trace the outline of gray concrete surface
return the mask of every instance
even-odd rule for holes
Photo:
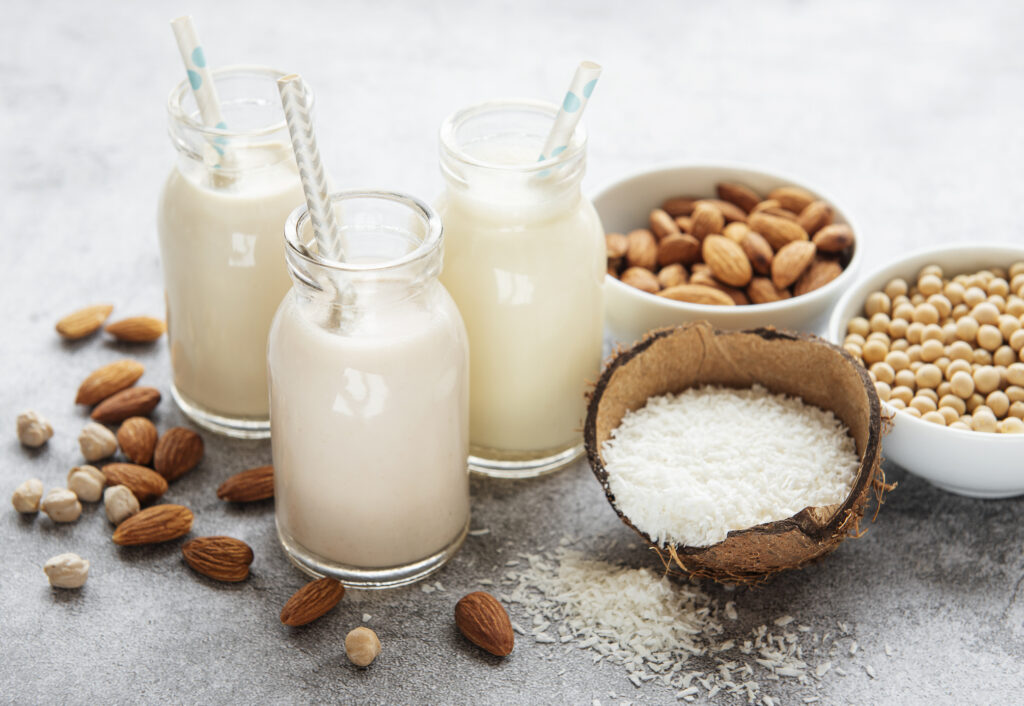
[[[587,189],[658,162],[743,162],[797,175],[839,197],[860,222],[869,270],[894,254],[941,242],[1021,239],[1020,215],[1024,66],[1017,44],[1024,30],[1024,6],[1010,2],[805,3],[588,2],[288,3],[231,1],[215,3],[10,2],[0,25],[0,166],[0,421],[0,487],[5,495],[29,475],[56,486],[79,459],[75,438],[86,414],[73,405],[74,389],[88,371],[123,354],[135,355],[147,365],[146,382],[168,391],[168,358],[163,346],[129,349],[99,338],[66,345],[51,330],[57,316],[97,299],[113,301],[119,315],[161,311],[161,278],[153,225],[156,198],[173,153],[165,133],[163,100],[182,72],[166,21],[185,11],[195,14],[212,63],[264,63],[301,72],[318,91],[320,132],[327,164],[339,186],[389,186],[430,197],[437,192],[436,129],[448,111],[500,94],[559,98],[577,60],[591,57],[607,67],[586,118],[592,135]],[[0,511],[0,701],[15,703],[357,702],[362,703],[672,703],[676,694],[653,683],[635,689],[619,666],[592,663],[590,655],[522,639],[509,660],[490,659],[465,644],[452,627],[455,599],[499,573],[509,554],[552,547],[570,534],[600,557],[642,567],[658,565],[620,524],[583,463],[551,478],[515,484],[474,479],[474,526],[492,533],[472,539],[438,578],[448,590],[427,595],[417,587],[378,593],[352,592],[332,614],[304,630],[285,629],[275,617],[284,601],[304,581],[275,544],[272,504],[229,509],[213,496],[219,481],[242,468],[269,462],[269,445],[207,438],[206,459],[166,495],[196,510],[195,534],[229,533],[251,543],[257,555],[250,581],[221,586],[186,569],[177,542],[152,548],[118,549],[97,505],[68,527]],[[812,690],[786,681],[761,683],[779,704],[816,694],[826,703],[1008,703],[1020,701],[1024,639],[1023,500],[981,501],[951,496],[891,466],[888,477],[901,483],[864,538],[846,543],[828,561],[751,591],[705,590],[739,604],[738,634],[788,612],[820,634],[846,621],[860,647]],[[78,593],[49,589],[40,566],[50,555],[73,550],[92,560],[91,579]],[[356,671],[343,658],[343,637],[366,612],[385,649],[372,670]],[[14,417],[32,407],[51,418],[57,434],[41,452],[25,451],[13,437]],[[160,428],[184,422],[168,397],[154,415]],[[594,549],[611,537],[621,541],[612,556]]]

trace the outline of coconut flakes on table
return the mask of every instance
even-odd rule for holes
[[[800,398],[771,393],[759,384],[747,389],[706,386],[649,398],[644,407],[626,414],[601,449],[610,488],[622,513],[660,545],[708,546],[725,539],[728,532],[791,517],[809,506],[823,506],[841,502],[849,495],[860,464],[853,439],[844,424],[831,412],[806,404]]]

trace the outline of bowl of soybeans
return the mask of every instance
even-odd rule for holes
[[[829,337],[868,369],[892,426],[883,443],[883,457],[947,491],[971,497],[1000,498],[1024,494],[1024,246],[984,243],[951,245],[923,250],[896,260],[848,290],[834,309],[829,325]]]

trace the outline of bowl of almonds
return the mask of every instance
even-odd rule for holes
[[[883,408],[893,423],[884,441],[883,455],[889,460],[951,492],[972,497],[997,498],[1024,494],[1024,245],[969,243],[927,249],[895,260],[846,292],[836,307],[829,324],[829,337],[869,370]]]
[[[608,271],[605,284],[607,325],[614,340],[629,344],[654,328],[705,319],[721,329],[741,329],[770,326],[814,333],[823,332],[830,307],[853,279],[862,252],[849,214],[818,190],[782,176],[746,168],[723,166],[674,166],[645,171],[616,182],[600,191],[593,200],[606,232]]]

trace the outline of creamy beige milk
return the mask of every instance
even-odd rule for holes
[[[242,148],[240,160],[258,164],[277,163],[243,170],[236,179],[216,188],[208,182],[208,170],[174,168],[166,183],[157,216],[165,283],[169,341],[175,388],[188,402],[209,413],[234,418],[267,419],[268,411],[266,372],[266,342],[270,324],[279,303],[291,285],[284,259],[282,233],[287,215],[304,200],[290,146],[283,144]]]
[[[584,394],[587,384],[597,381],[601,360],[603,315],[602,285],[605,272],[603,233],[594,206],[575,189],[552,195],[543,180],[528,180],[510,189],[507,181],[489,180],[487,174],[475,174],[469,189],[448,188],[437,206],[445,227],[445,263],[441,279],[458,305],[469,334],[471,358],[471,443],[476,447],[508,452],[564,449],[580,442],[585,409]],[[483,145],[473,150],[474,157],[498,164],[535,164],[536,145]]]
[[[285,538],[326,561],[364,569],[395,567],[422,560],[444,549],[460,536],[469,521],[468,456],[468,389],[466,337],[458,312],[446,291],[435,281],[427,295],[366,310],[344,335],[326,329],[308,318],[308,303],[301,303],[294,292],[285,298],[274,321],[269,344],[273,465],[275,469],[275,502],[278,526]]]

